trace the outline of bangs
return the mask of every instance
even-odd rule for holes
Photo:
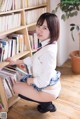
[[[38,20],[36,25],[41,26],[42,26],[45,19],[42,18],[38,19]]]

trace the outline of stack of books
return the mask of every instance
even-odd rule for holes
[[[13,86],[15,82],[20,82],[23,77],[28,74],[28,73],[24,71],[15,65],[13,66],[5,66],[4,68],[0,69],[0,75],[1,79],[0,80],[2,80],[5,92],[6,92],[7,99],[8,99],[15,95],[15,93],[13,89]]]

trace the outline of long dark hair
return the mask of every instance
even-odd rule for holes
[[[57,41],[59,37],[60,27],[58,18],[55,14],[49,13],[43,13],[39,18],[37,22],[37,25],[42,26],[44,21],[45,20],[46,20],[48,28],[50,32],[50,39],[49,44],[51,44],[55,42],[53,41]]]

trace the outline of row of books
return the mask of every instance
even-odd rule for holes
[[[28,73],[26,72],[25,72],[19,68],[15,67],[17,68],[14,68],[10,66],[7,66],[2,69],[0,69],[0,80],[2,80],[3,84],[3,85],[7,99],[8,99],[15,95],[15,93],[13,89],[14,82],[20,82],[20,79],[26,74]]]
[[[16,13],[18,14],[13,14],[0,16],[0,32],[3,32],[13,28],[19,27],[21,24],[21,13]]]
[[[35,29],[34,31],[29,31],[29,37],[31,48],[32,49],[38,49],[39,47],[39,38],[38,40],[37,36]]]
[[[0,62],[4,61],[6,58],[14,56],[14,55],[22,52],[26,50],[25,40],[25,36],[22,34],[12,34],[8,36],[3,38],[4,39],[0,39]]]
[[[25,8],[30,7],[36,6],[39,5],[44,4],[48,1],[46,0],[33,0],[35,1],[31,0],[24,0],[24,6]]]
[[[16,9],[20,9],[21,7],[21,3],[22,5],[21,0],[0,0],[0,12],[3,12]]]
[[[41,14],[46,12],[46,7],[42,8],[41,8],[28,11],[25,12],[26,22],[26,24],[28,24],[36,22],[39,17]],[[31,17],[32,17],[32,18],[31,19]]]

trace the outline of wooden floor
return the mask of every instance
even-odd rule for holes
[[[38,103],[35,103],[27,101],[21,99],[9,109],[8,115],[8,119],[80,119],[80,75],[76,75],[72,73],[71,68],[70,61],[68,61],[61,67],[56,68],[62,73],[61,77],[61,81],[62,87],[61,93],[59,98],[53,102],[56,106],[57,107],[57,111],[55,112],[48,112],[44,114],[38,112],[36,108],[37,104]]]

